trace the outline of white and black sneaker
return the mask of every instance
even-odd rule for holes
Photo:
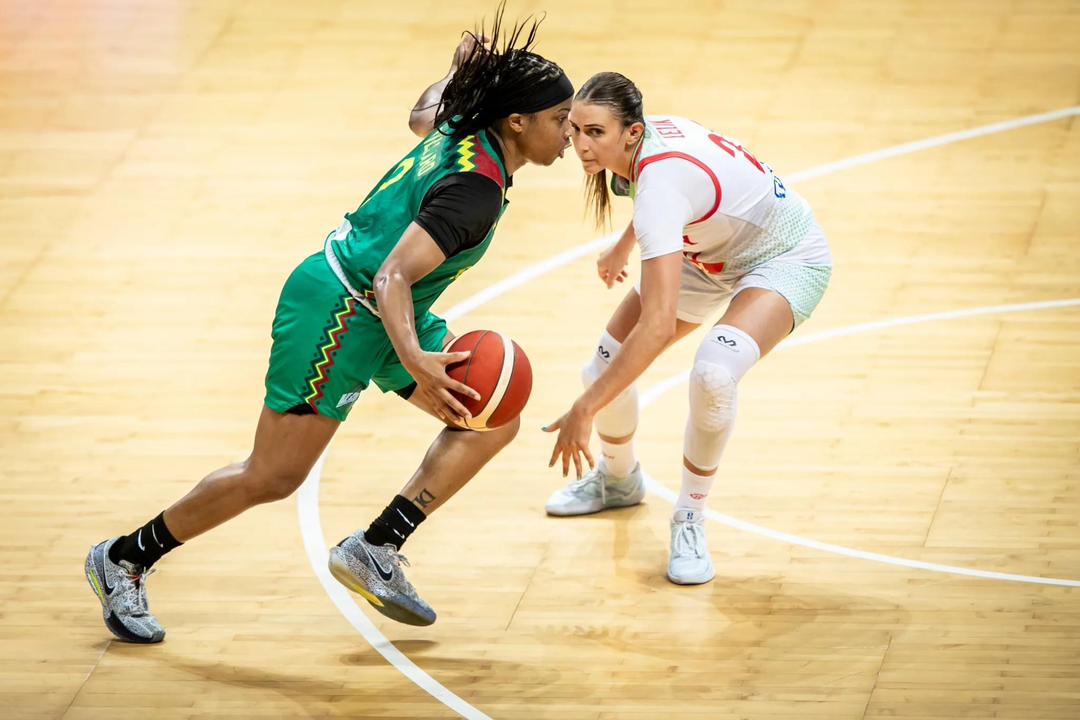
[[[426,626],[436,622],[436,613],[416,592],[405,576],[401,566],[409,566],[407,559],[391,544],[376,546],[367,542],[362,531],[358,531],[330,549],[328,566],[332,575],[346,587],[362,596],[379,612],[396,621],[411,625]]]
[[[165,638],[165,631],[155,617],[149,612],[145,584],[146,578],[153,570],[146,572],[140,567],[123,560],[119,563],[112,563],[108,554],[110,548],[120,537],[102,542],[92,547],[85,560],[85,572],[87,579],[102,605],[104,621],[108,629],[120,640],[135,643],[159,643]]]

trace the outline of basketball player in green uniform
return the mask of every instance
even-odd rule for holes
[[[456,492],[517,434],[518,421],[481,434],[458,427],[467,412],[449,391],[477,397],[477,393],[447,376],[446,365],[465,359],[469,354],[441,352],[451,337],[444,321],[431,313],[431,305],[451,283],[485,254],[505,205],[514,172],[527,163],[550,165],[569,147],[568,113],[574,88],[558,65],[532,52],[538,24],[514,27],[500,49],[501,6],[485,48],[483,35],[468,35],[456,51],[449,76],[426,90],[410,117],[410,128],[424,139],[381,178],[357,209],[326,240],[324,247],[301,263],[284,284],[275,316],[264,406],[256,428],[253,451],[246,460],[212,472],[182,498],[134,532],[93,545],[85,561],[86,576],[100,600],[107,629],[123,641],[159,643],[166,633],[147,607],[145,577],[161,555],[258,504],[283,499],[299,487],[360,394],[373,381],[383,392],[395,392],[448,424],[435,439],[415,473],[381,515],[330,550],[330,569],[336,578],[390,618],[413,625],[430,625],[437,616],[403,575],[400,548],[417,526]]]

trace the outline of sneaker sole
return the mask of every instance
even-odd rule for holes
[[[716,576],[715,569],[710,569],[709,575],[692,578],[686,578],[676,579],[669,573],[666,575],[668,580],[672,583],[677,585],[688,586],[699,585],[707,583],[713,580]]]
[[[91,552],[84,566],[84,572],[87,580],[102,606],[104,622],[107,628],[117,639],[134,644],[155,644],[164,641],[164,632],[160,638],[147,638],[133,634],[108,610],[103,588],[94,568],[93,557]]]
[[[623,501],[617,501],[608,503],[598,508],[579,511],[563,511],[556,509],[545,507],[545,513],[551,516],[562,517],[580,516],[599,513],[605,510],[622,508],[634,506],[642,503],[644,499],[644,492],[641,496],[635,497],[633,496]]]
[[[434,620],[417,614],[405,607],[380,598],[374,594],[363,584],[362,580],[353,573],[346,563],[339,559],[335,554],[331,552],[328,567],[333,577],[346,588],[362,597],[379,612],[389,618],[401,623],[416,626],[427,626],[433,624]]]

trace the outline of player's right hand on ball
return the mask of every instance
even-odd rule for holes
[[[467,350],[462,352],[423,352],[414,367],[408,369],[417,385],[415,396],[422,402],[441,420],[448,423],[462,424],[472,415],[450,392],[453,391],[476,400],[480,399],[479,393],[465,384],[451,378],[446,371],[446,366],[469,359],[470,354]]]
[[[605,283],[608,288],[612,287],[615,282],[624,282],[628,275],[626,268],[629,254],[621,252],[617,244],[605,250],[599,255],[597,262],[597,270],[599,278]]]

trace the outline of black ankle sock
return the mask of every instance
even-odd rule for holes
[[[368,543],[378,546],[390,544],[399,549],[415,529],[426,517],[425,513],[409,500],[398,494],[383,511],[380,516],[375,519],[364,533],[365,539]]]
[[[174,537],[164,523],[163,512],[145,525],[129,535],[120,538],[109,548],[109,559],[115,563],[126,560],[147,570],[164,555],[182,544]]]

